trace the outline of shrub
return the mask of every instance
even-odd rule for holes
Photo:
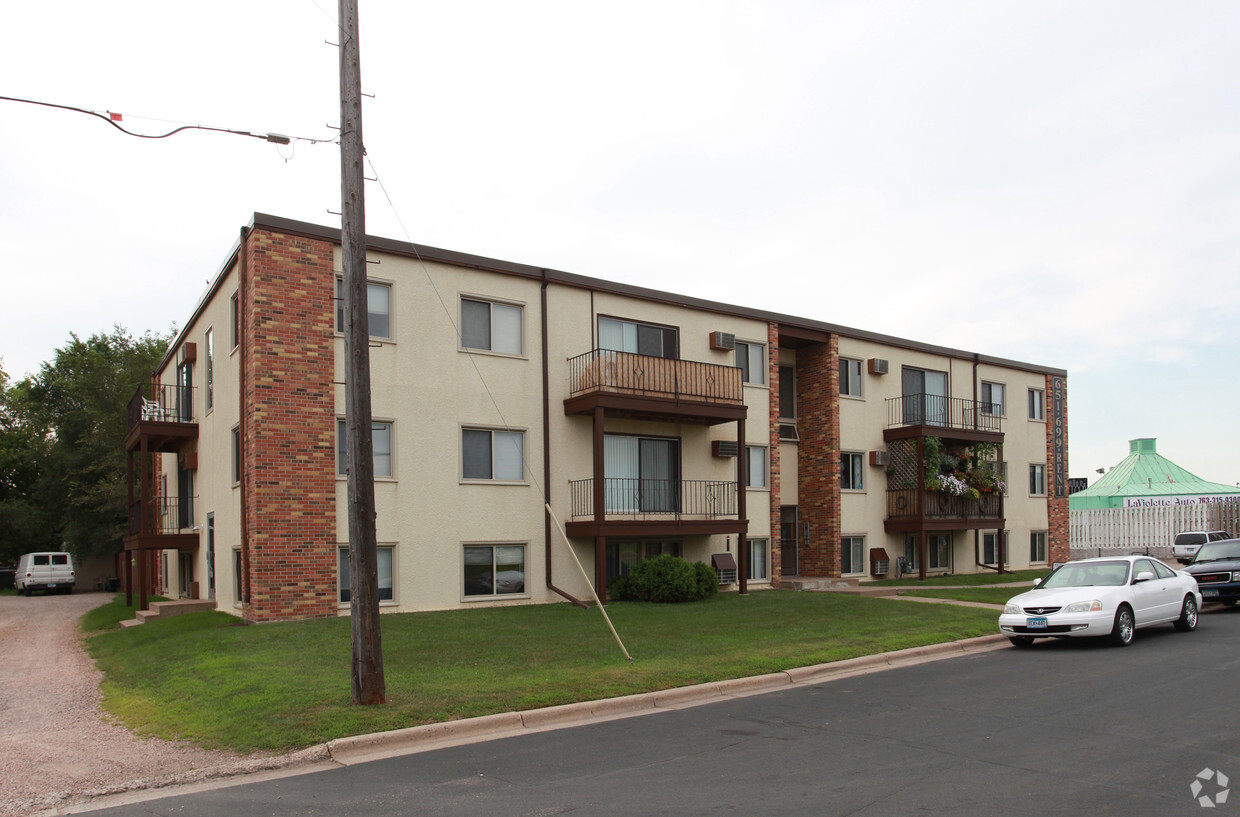
[[[608,586],[608,599],[611,601],[632,601],[639,600],[634,583],[631,577],[626,575],[622,575],[613,580]]]
[[[717,590],[717,575],[712,567],[700,563],[692,564],[666,553],[642,561],[634,567],[621,589],[625,592],[631,592],[640,600],[661,603],[674,603],[701,600]]]

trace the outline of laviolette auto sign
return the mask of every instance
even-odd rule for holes
[[[1179,506],[1187,506],[1218,503],[1236,499],[1236,494],[1223,495],[1170,496],[1152,497],[1126,497],[1124,507],[1129,508]]]

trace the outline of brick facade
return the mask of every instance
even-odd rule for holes
[[[336,421],[333,381],[335,300],[332,243],[258,229],[245,240],[246,301],[242,306],[244,383],[243,408],[244,453],[242,475],[248,534],[245,584],[249,595],[242,608],[246,621],[256,622],[337,615],[337,585],[335,429]]]
[[[1048,539],[1047,543],[1048,559],[1051,563],[1068,561],[1070,556],[1069,496],[1066,482],[1069,471],[1067,458],[1068,444],[1066,378],[1047,375],[1045,391],[1046,442]],[[1055,477],[1057,471],[1063,475],[1062,485],[1057,485]],[[1056,446],[1056,434],[1061,437],[1060,446]],[[1062,462],[1058,460],[1057,449],[1062,452]],[[1056,408],[1057,398],[1061,404]]]
[[[768,370],[770,427],[769,432],[769,500],[770,528],[769,547],[771,564],[770,579],[772,587],[779,587],[781,574],[781,477],[779,420],[780,412],[779,325],[771,322],[768,326]]]
[[[799,572],[801,576],[840,577],[841,504],[840,499],[840,430],[838,408],[839,382],[838,336],[832,334],[827,344],[808,345],[798,349],[796,369],[799,443],[798,452],[799,522],[809,525],[809,536],[800,543]]]

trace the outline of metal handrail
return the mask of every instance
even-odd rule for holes
[[[640,519],[646,518],[701,519],[734,518],[739,514],[737,483],[733,481],[604,478],[605,516]],[[571,511],[572,519],[594,518],[594,478],[570,481]]]
[[[968,399],[921,393],[887,399],[887,428],[900,426],[923,425],[963,430],[995,432],[1002,432],[1002,416],[998,412],[998,404]]]

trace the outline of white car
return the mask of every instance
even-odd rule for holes
[[[1136,629],[1171,622],[1180,631],[1195,630],[1202,598],[1195,579],[1182,571],[1173,570],[1154,558],[1143,556],[1097,558],[1070,562],[1058,566],[1032,590],[1009,599],[999,620],[999,629],[1017,646],[1028,646],[1037,638],[1107,636],[1115,646],[1125,646],[1131,643]]]

